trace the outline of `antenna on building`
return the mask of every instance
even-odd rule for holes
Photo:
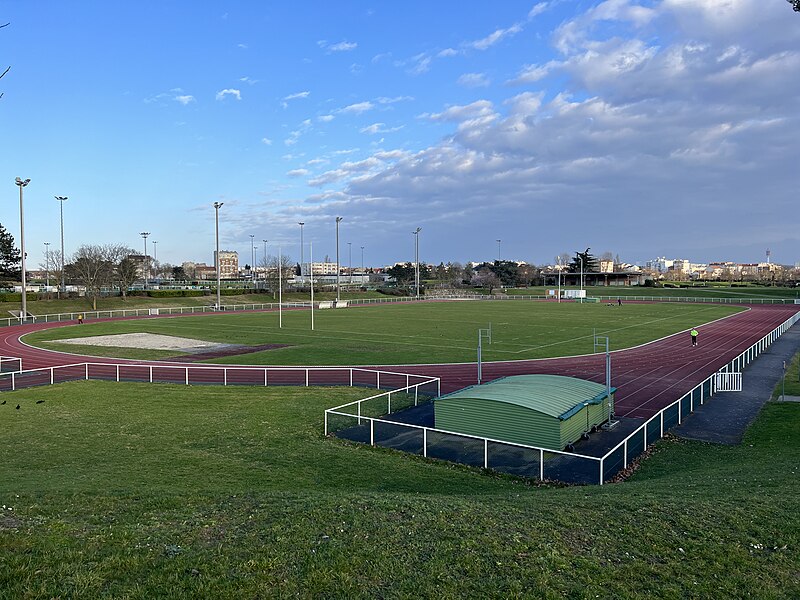
[[[766,250],[766,254],[767,264],[770,264],[771,251],[769,248]]]

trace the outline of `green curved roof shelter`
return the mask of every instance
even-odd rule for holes
[[[483,437],[558,450],[578,440],[585,431],[607,420],[613,409],[614,387],[607,402],[606,385],[571,377],[552,375],[521,375],[502,378],[479,386],[472,386],[437,399],[434,404],[436,428]]]

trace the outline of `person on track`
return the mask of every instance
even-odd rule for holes
[[[691,343],[693,347],[697,346],[698,337],[699,333],[696,328],[692,328],[691,333],[690,331],[691,339]]]

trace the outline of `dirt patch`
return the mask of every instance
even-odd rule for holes
[[[235,348],[240,346],[172,336],[148,333],[129,333],[121,334],[83,337],[58,340],[59,343],[113,347],[160,350],[172,350],[184,352],[199,353]]]

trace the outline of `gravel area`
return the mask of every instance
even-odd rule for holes
[[[207,352],[213,350],[220,350],[234,347],[234,345],[217,343],[180,337],[146,333],[131,333],[111,335],[82,337],[59,340],[59,343],[130,348],[162,350],[174,350],[186,352]]]

